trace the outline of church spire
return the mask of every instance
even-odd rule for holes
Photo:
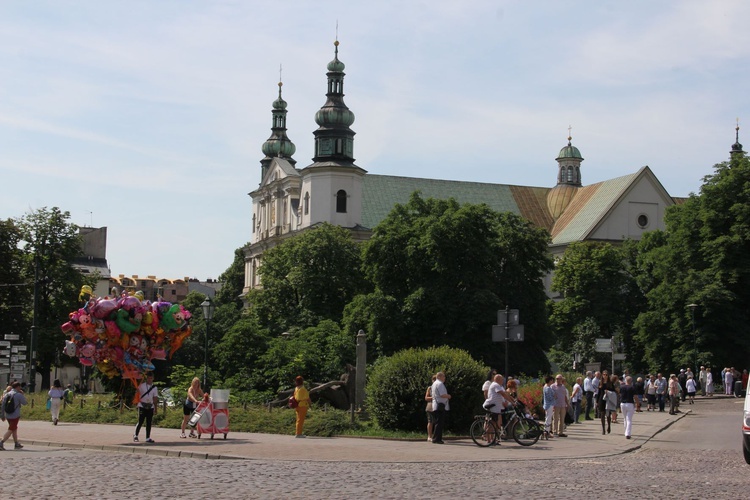
[[[292,157],[296,150],[295,146],[286,134],[286,125],[287,103],[282,97],[282,82],[280,73],[280,80],[278,84],[279,90],[278,98],[272,103],[272,133],[268,140],[263,144],[262,149],[265,156],[261,162],[262,169],[261,178],[264,178],[270,164],[274,157],[278,157],[283,158],[293,165],[297,162]]]
[[[345,64],[338,59],[338,51],[339,43],[337,39],[334,43],[335,49],[334,59],[328,63],[327,72],[328,85],[327,92],[327,101],[315,115],[315,120],[319,127],[314,133],[315,139],[315,155],[312,160],[317,163],[326,162],[334,162],[339,165],[348,166],[353,166],[353,140],[355,133],[349,128],[355,119],[354,115],[345,104],[343,88]]]
[[[741,155],[745,153],[742,148],[742,144],[739,143],[738,135],[740,127],[739,126],[739,118],[737,118],[736,125],[736,142],[732,145],[730,153],[730,157],[734,157],[736,155]]]

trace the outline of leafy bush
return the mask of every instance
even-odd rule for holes
[[[383,429],[414,431],[425,429],[426,421],[424,394],[433,374],[442,371],[446,374],[446,386],[451,397],[447,423],[447,429],[466,434],[475,414],[482,411],[481,406],[484,398],[481,389],[488,369],[475,360],[465,351],[444,346],[425,349],[410,349],[398,352],[392,356],[379,358],[373,367],[369,376],[366,388],[368,411]]]

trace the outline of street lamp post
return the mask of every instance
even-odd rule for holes
[[[698,304],[692,303],[687,306],[691,311],[692,326],[694,345],[694,368],[697,372],[698,368],[697,359],[697,340],[695,321],[695,310],[698,306]]]
[[[207,297],[201,304],[204,318],[206,322],[205,342],[204,349],[204,366],[203,381],[204,391],[208,390],[207,382],[208,360],[208,341],[210,330],[210,323],[213,317],[215,306],[209,297]]]

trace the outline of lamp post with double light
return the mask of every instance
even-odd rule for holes
[[[201,304],[204,318],[206,322],[205,342],[204,349],[204,366],[203,381],[204,391],[208,391],[207,383],[208,361],[208,341],[210,330],[210,324],[215,310],[215,306],[210,297],[207,297]]]

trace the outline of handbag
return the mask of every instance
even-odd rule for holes
[[[48,398],[46,404],[46,409],[49,410],[51,409],[51,398]]]
[[[288,404],[289,408],[295,409],[296,408],[299,406],[299,403],[294,396],[291,396],[288,401]]]

